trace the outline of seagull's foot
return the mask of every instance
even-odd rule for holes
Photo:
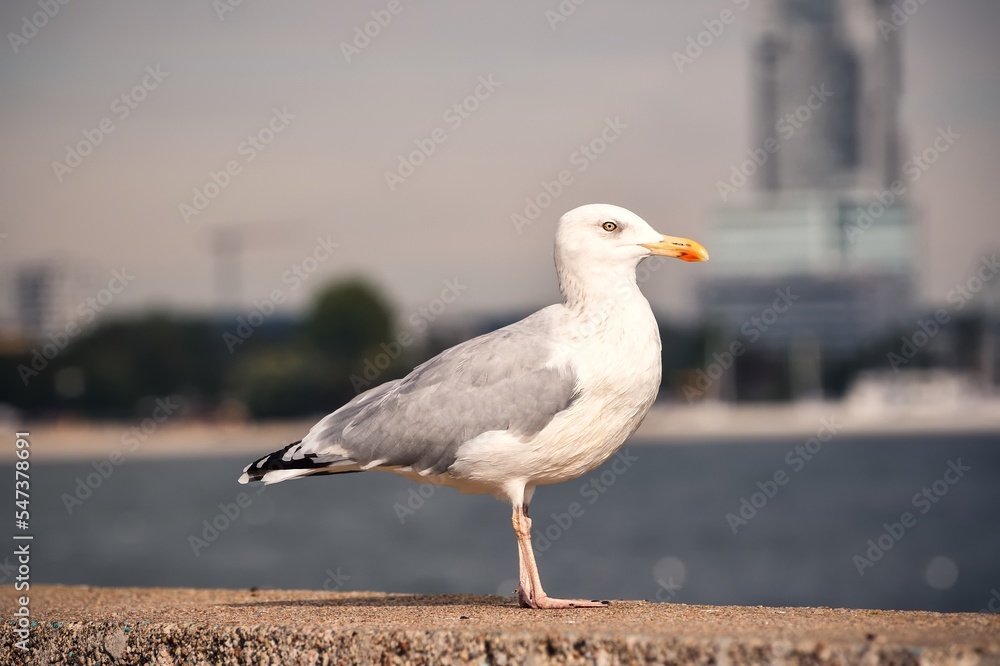
[[[577,599],[564,599],[554,598],[543,595],[536,597],[530,597],[519,590],[518,595],[519,605],[524,608],[543,609],[562,609],[585,608],[605,608],[611,605],[609,601]]]

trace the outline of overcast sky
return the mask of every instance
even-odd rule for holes
[[[341,45],[390,3],[269,2],[245,0],[219,18],[224,0],[70,2],[35,33],[23,23],[40,9],[37,1],[17,0],[2,4],[0,50],[2,171],[0,180],[0,261],[5,279],[24,261],[56,260],[82,266],[104,280],[123,267],[136,276],[113,306],[206,311],[216,304],[210,248],[213,227],[245,223],[243,302],[281,289],[291,312],[305,304],[321,281],[360,273],[370,277],[406,313],[438,296],[452,278],[466,287],[450,312],[457,315],[534,307],[558,298],[550,255],[554,223],[560,214],[582,203],[607,202],[631,208],[662,232],[706,241],[711,212],[720,200],[715,185],[752,144],[749,51],[757,23],[756,4],[733,0],[618,2],[589,0],[553,29],[545,13],[559,2],[403,1],[381,33],[347,59]],[[962,138],[912,189],[919,215],[921,291],[925,301],[942,301],[952,285],[968,277],[983,252],[1000,250],[996,202],[1000,124],[1000,4],[990,0],[928,0],[906,23],[904,126],[910,150],[929,147],[939,127],[951,126]],[[672,262],[644,287],[657,311],[691,313],[694,282],[712,267]],[[737,19],[681,74],[670,56],[727,7]],[[565,168],[574,177],[537,221],[518,233],[510,219]],[[434,153],[391,191],[384,174],[440,127]],[[239,169],[203,210],[186,221],[180,208],[232,161]],[[286,272],[313,254],[320,236],[339,246],[299,288]],[[578,147],[599,136],[610,118],[614,140],[583,172]],[[84,131],[102,140],[75,168],[62,169],[68,146],[85,140]],[[271,124],[280,130],[262,150],[245,140]],[[482,100],[471,114],[448,110],[478,90]],[[145,82],[136,99],[119,99]]]

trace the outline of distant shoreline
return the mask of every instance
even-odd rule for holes
[[[920,405],[877,408],[856,403],[815,401],[806,403],[762,404],[732,407],[721,404],[706,404],[690,407],[665,405],[654,407],[635,436],[639,439],[653,439],[663,443],[707,442],[714,440],[814,437],[822,430],[835,430],[835,437],[890,437],[910,435],[979,434],[1000,434],[1000,401],[971,402],[961,408]]]
[[[822,427],[827,440],[832,430],[836,437],[893,437],[909,435],[1000,435],[1000,405],[993,401],[972,404],[960,410],[928,407],[893,408],[876,411],[844,403],[824,402],[730,407],[722,404],[705,404],[693,406],[656,405],[631,441],[636,445],[667,445],[710,444],[717,441],[807,438],[817,436]],[[254,455],[269,452],[305,434],[316,420],[312,419],[239,423],[167,422],[154,427],[148,419],[143,432],[143,422],[53,422],[26,426],[31,435],[33,461],[52,461],[95,460],[109,457],[117,450],[123,459],[145,458]],[[14,446],[0,448],[0,461],[14,461]],[[5,429],[9,433],[24,429],[25,424],[7,423]]]

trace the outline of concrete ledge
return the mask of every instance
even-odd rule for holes
[[[496,665],[530,663],[600,664],[667,663],[720,664],[1000,664],[1000,616],[810,608],[716,607],[622,601],[602,610],[533,611],[517,608],[510,598],[465,596],[421,596],[303,591],[259,591],[31,586],[31,652],[26,655],[12,646],[17,639],[13,622],[18,594],[8,587],[0,594],[3,616],[0,662],[34,664],[434,664],[471,663]]]

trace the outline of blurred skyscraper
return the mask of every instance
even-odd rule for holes
[[[763,25],[753,53],[755,101],[752,146],[716,185],[724,204],[713,214],[712,277],[702,286],[707,317],[740,340],[805,353],[805,366],[816,365],[819,355],[845,353],[884,333],[912,309],[914,288],[913,235],[901,154],[903,142],[898,122],[901,90],[900,31],[884,32],[892,8],[887,0],[768,0],[763,6]],[[803,367],[802,358],[793,358],[792,367]]]
[[[0,274],[3,278],[0,282],[4,287],[0,290],[0,335],[27,343],[45,339],[47,335],[65,330],[68,324],[80,319],[77,310],[87,295],[92,294],[94,281],[91,272],[68,262],[51,261],[29,264],[13,269],[6,267]]]

